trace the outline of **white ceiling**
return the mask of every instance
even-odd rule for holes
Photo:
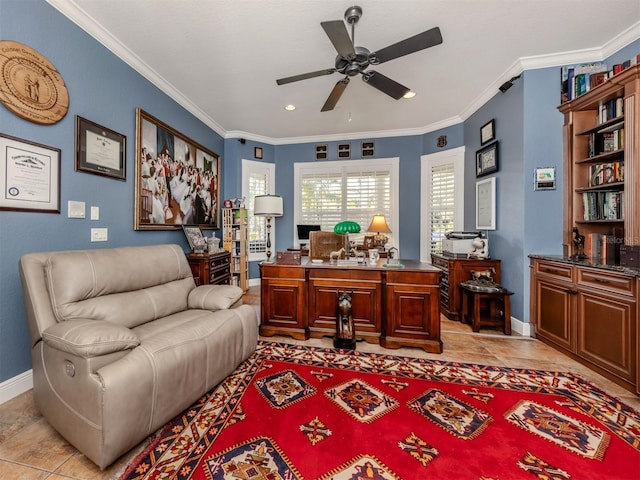
[[[495,94],[502,83],[525,70],[602,59],[640,37],[640,0],[223,0],[47,0],[55,7],[224,137],[241,137],[278,144],[326,139],[342,139],[426,133],[464,120]],[[333,67],[336,51],[321,27],[320,21],[339,20],[354,1],[365,12],[356,27],[356,44],[375,51],[438,25],[444,38],[442,44],[371,68],[418,92],[416,98],[395,100],[354,77],[333,112],[319,112],[335,83],[342,77],[338,73],[279,86],[276,79]],[[298,109],[289,113],[282,107],[293,103]]]

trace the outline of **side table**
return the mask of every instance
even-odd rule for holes
[[[472,286],[461,283],[460,287],[463,293],[462,304],[462,323],[470,323],[474,332],[478,332],[481,326],[502,326],[506,335],[511,335],[510,306],[510,297],[514,293],[501,287],[491,287],[484,289],[481,287]]]
[[[230,284],[230,252],[226,251],[222,251],[217,253],[209,253],[197,254],[193,253],[186,255],[191,268],[194,279],[197,285],[220,284]]]

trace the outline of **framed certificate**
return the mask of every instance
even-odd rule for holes
[[[476,230],[496,230],[496,203],[495,199],[496,191],[496,177],[492,177],[487,179],[476,182]]]
[[[29,211],[47,213],[60,213],[60,168],[61,150],[9,136],[0,133],[0,176],[3,180],[3,187],[0,202],[0,210]]]
[[[76,170],[112,178],[126,182],[126,137],[116,132],[76,115]]]

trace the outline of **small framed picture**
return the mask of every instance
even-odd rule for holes
[[[346,143],[344,144],[338,144],[338,158],[341,159],[349,159],[350,157],[350,143]]]
[[[260,147],[254,147],[254,158],[259,159],[263,159],[263,149]]]
[[[498,171],[499,167],[498,146],[498,141],[496,141],[491,144],[481,149],[476,152],[476,177],[484,176]]]
[[[315,156],[316,160],[327,160],[328,156],[328,146],[326,145],[316,145],[315,150]]]
[[[374,241],[375,237],[372,235],[368,235],[364,237],[363,243],[363,247],[366,251],[367,250],[374,248]]]
[[[481,139],[481,146],[495,139],[495,119],[493,119],[481,127],[480,131]]]
[[[368,157],[373,157],[374,155],[374,142],[362,142],[361,150],[361,155],[363,158]]]
[[[76,171],[80,171],[126,181],[126,137],[121,134],[76,115]]]
[[[552,190],[556,188],[555,167],[545,167],[543,168],[535,168],[535,179],[534,190]]]
[[[198,226],[189,226],[183,225],[183,230],[185,235],[192,250],[194,250],[196,245],[202,245],[206,243],[206,241],[202,232]]]

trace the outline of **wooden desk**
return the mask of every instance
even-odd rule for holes
[[[432,353],[441,353],[439,290],[440,270],[428,264],[413,260],[401,260],[405,268],[388,268],[383,266],[385,260],[380,260],[377,266],[315,264],[305,257],[300,265],[260,264],[261,284],[261,319],[260,334],[264,336],[289,335],[299,340],[335,335],[338,290],[352,292],[352,308],[357,337],[371,343],[377,343],[386,348],[398,348],[402,346],[418,347]]]

